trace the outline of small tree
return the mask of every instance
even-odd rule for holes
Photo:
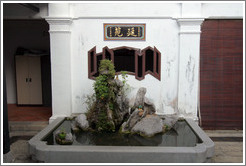
[[[89,109],[87,114],[87,118],[92,128],[97,130],[98,131],[109,132],[113,132],[116,130],[117,126],[122,125],[120,124],[122,121],[123,117],[122,117],[124,113],[122,111],[116,98],[121,94],[122,94],[123,87],[125,84],[125,82],[120,87],[119,84],[120,81],[115,79],[115,70],[112,61],[108,60],[101,60],[100,62],[99,71],[99,75],[96,79],[96,81],[93,86],[95,91],[96,101],[93,103]],[[124,81],[125,81],[125,77],[124,76]],[[124,102],[126,101],[121,101]]]

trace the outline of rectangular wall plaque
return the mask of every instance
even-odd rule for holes
[[[145,40],[145,24],[115,24],[105,23],[104,26],[104,40]]]

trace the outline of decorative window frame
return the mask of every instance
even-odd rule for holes
[[[135,75],[135,78],[140,81],[144,79],[145,75],[149,74],[156,78],[156,79],[161,80],[161,54],[159,50],[155,47],[153,48],[149,46],[143,49],[143,50],[131,47],[124,46],[120,47],[113,48],[111,49],[106,46],[104,47],[102,52],[98,53],[96,53],[96,46],[93,47],[93,48],[88,51],[88,78],[93,80],[97,77],[99,73],[98,70],[99,64],[101,59],[107,59],[112,60],[113,63],[115,63],[115,52],[119,50],[126,49],[130,51],[134,51],[134,72],[128,71],[126,69],[128,75]],[[150,55],[146,52],[148,51],[152,51],[153,60],[152,58],[153,65],[152,63],[149,64],[152,70],[146,70],[146,56]],[[119,70],[116,74],[120,74]],[[141,65],[140,67],[139,69],[139,65]]]

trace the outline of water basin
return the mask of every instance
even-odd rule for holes
[[[164,134],[158,134],[150,138],[146,138],[138,135],[137,134],[133,135],[128,135],[117,133],[119,132],[113,133],[107,133],[89,132],[85,132],[73,133],[74,141],[72,145],[91,146],[148,146],[158,146],[189,147],[195,147],[198,143],[202,143],[202,141],[192,130],[186,121],[178,121],[174,126],[174,128]],[[71,121],[65,120],[49,135],[43,139],[49,145],[58,145],[55,140],[54,136],[57,131],[62,129],[67,132],[71,132]]]
[[[178,121],[175,125],[173,129],[164,134],[159,134],[150,138],[146,138],[136,135],[124,135],[116,133],[107,133],[83,132],[78,134],[74,133],[73,137],[75,141],[72,145],[59,145],[55,143],[54,134],[57,130],[64,129],[68,132],[71,132],[71,128],[70,121],[65,120],[65,118],[58,118],[50,124],[43,130],[35,136],[29,141],[31,157],[41,162],[54,163],[179,163],[208,162],[214,153],[214,143],[193,120],[187,119],[184,121]]]

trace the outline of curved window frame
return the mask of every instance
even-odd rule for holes
[[[124,50],[134,51],[134,67],[135,71],[133,72],[125,70],[121,70],[123,71],[127,71],[127,74],[131,75],[135,75],[135,78],[140,81],[144,79],[145,75],[149,74],[156,78],[156,79],[161,80],[161,54],[159,50],[155,47],[153,48],[149,46],[143,49],[143,50],[131,47],[124,46],[120,47],[113,48],[111,49],[106,46],[104,47],[102,52],[98,53],[96,53],[96,46],[93,47],[93,48],[88,51],[88,78],[91,79],[95,80],[96,76],[98,76],[99,61],[103,59],[107,59],[111,60],[115,65],[115,59],[117,55],[115,52],[125,49]],[[149,63],[145,60],[149,58],[146,56],[151,56],[152,61],[148,64],[148,68],[152,69],[146,71],[146,63]],[[147,53],[147,51],[152,52],[152,54]],[[116,74],[120,74],[120,72],[116,72]]]

